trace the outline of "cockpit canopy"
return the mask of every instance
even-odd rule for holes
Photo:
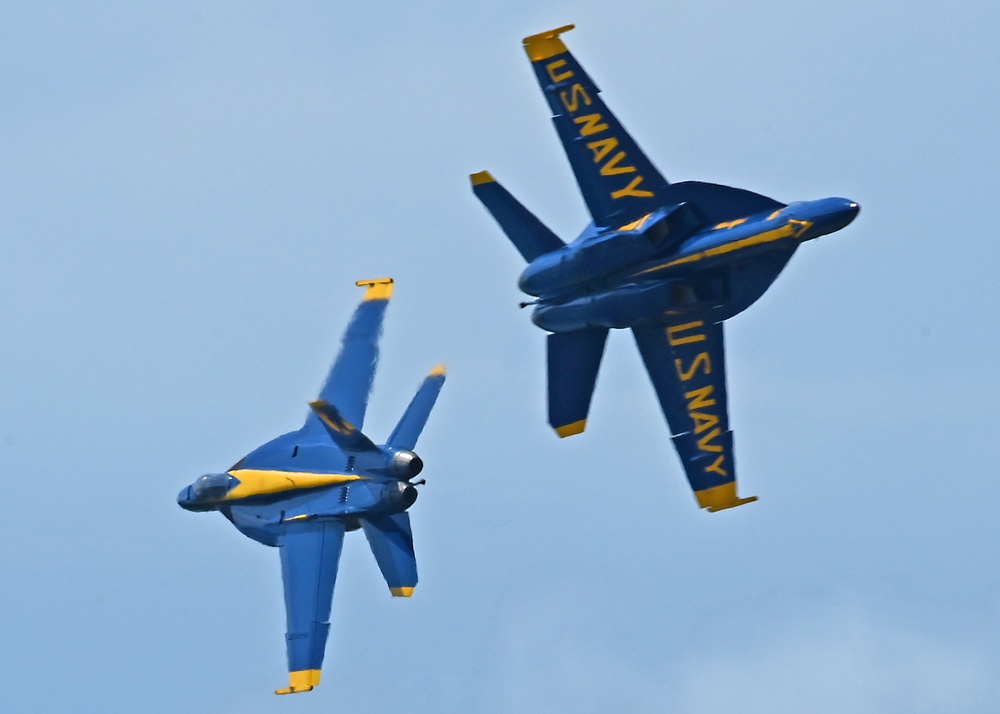
[[[194,497],[198,500],[217,500],[222,498],[237,481],[227,473],[217,473],[215,474],[207,474],[200,477],[192,484],[192,490]]]

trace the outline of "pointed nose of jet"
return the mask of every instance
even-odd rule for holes
[[[848,199],[837,197],[808,202],[802,205],[801,217],[811,225],[804,235],[799,237],[803,240],[809,240],[838,231],[850,224],[858,215],[860,208],[857,203]]]

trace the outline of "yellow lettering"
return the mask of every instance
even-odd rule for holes
[[[682,362],[680,358],[675,359],[675,368],[680,379],[685,382],[690,380],[694,375],[700,363],[704,365],[702,372],[707,375],[712,373],[711,366],[710,357],[707,352],[702,352],[697,355],[689,368],[685,371],[682,367]]]
[[[578,82],[571,87],[568,94],[566,91],[560,92],[560,98],[564,106],[569,113],[574,113],[578,110],[580,98],[582,97],[584,104],[589,106],[591,103],[591,99],[585,89]]]
[[[694,422],[695,428],[694,430],[696,434],[700,434],[707,429],[712,427],[719,423],[719,418],[714,414],[703,412],[689,412],[689,415]]]
[[[594,162],[598,163],[618,145],[618,140],[613,137],[609,138],[590,142],[586,146],[594,153]]]
[[[716,473],[722,476],[728,476],[727,471],[722,466],[725,458],[724,455],[719,455],[716,459],[710,466],[705,467],[704,471]]]
[[[713,439],[721,434],[721,429],[715,428],[708,434],[699,439],[697,443],[700,450],[712,452],[723,452],[723,447],[719,445],[708,443]]]
[[[625,188],[612,192],[611,195],[614,200],[625,196],[646,197],[653,197],[654,193],[650,191],[636,188],[642,182],[643,178],[642,176],[636,176]]]
[[[685,393],[685,398],[689,401],[687,408],[689,413],[695,410],[708,408],[716,404],[716,400],[708,398],[714,393],[714,385],[708,385],[708,386]]]
[[[694,328],[704,327],[704,322],[700,320],[691,322],[678,325],[672,325],[667,328],[667,335],[669,344],[673,346],[706,340],[706,334],[699,334],[683,337],[677,337],[678,334]]]
[[[601,175],[606,176],[628,173],[632,173],[636,171],[635,166],[618,166],[618,163],[625,159],[626,155],[624,151],[620,151],[605,164],[600,170]]]
[[[600,114],[591,114],[574,118],[574,122],[578,124],[583,124],[580,131],[580,136],[587,136],[607,130],[609,128],[607,124],[601,122],[604,120]]]
[[[567,79],[575,75],[570,69],[556,76],[556,70],[566,65],[566,59],[560,59],[548,64],[546,68],[550,77],[554,83],[558,83]]]

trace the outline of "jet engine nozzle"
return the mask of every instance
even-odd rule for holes
[[[390,470],[393,476],[401,481],[408,481],[420,474],[424,466],[422,459],[415,453],[409,450],[402,449],[395,452],[392,457],[390,463]]]
[[[393,511],[404,511],[410,507],[416,501],[418,494],[417,489],[412,485],[401,482],[388,486],[386,490],[389,502]]]

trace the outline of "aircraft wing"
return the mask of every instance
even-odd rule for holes
[[[713,512],[753,501],[756,497],[741,499],[737,496],[732,434],[728,421],[723,324],[690,316],[678,316],[663,324],[633,327],[633,333],[671,432],[673,441],[699,505]]]
[[[600,90],[568,50],[559,36],[574,26],[570,25],[525,38],[524,47],[553,115],[552,119],[593,220],[599,226],[617,228],[637,220],[668,202],[662,194],[668,184],[599,96]]]
[[[342,338],[341,349],[331,369],[318,399],[334,405],[341,416],[358,431],[362,430],[368,400],[378,359],[378,341],[381,333],[384,314],[393,289],[393,282],[391,278],[358,281],[356,285],[368,287]],[[315,412],[310,412],[302,430],[307,433],[323,433],[325,428]]]
[[[333,593],[345,530],[345,523],[338,521],[293,520],[283,524],[278,543],[281,561],[287,624],[286,641],[289,675],[289,687],[276,690],[277,695],[308,691],[318,684],[330,625],[329,620]]]

